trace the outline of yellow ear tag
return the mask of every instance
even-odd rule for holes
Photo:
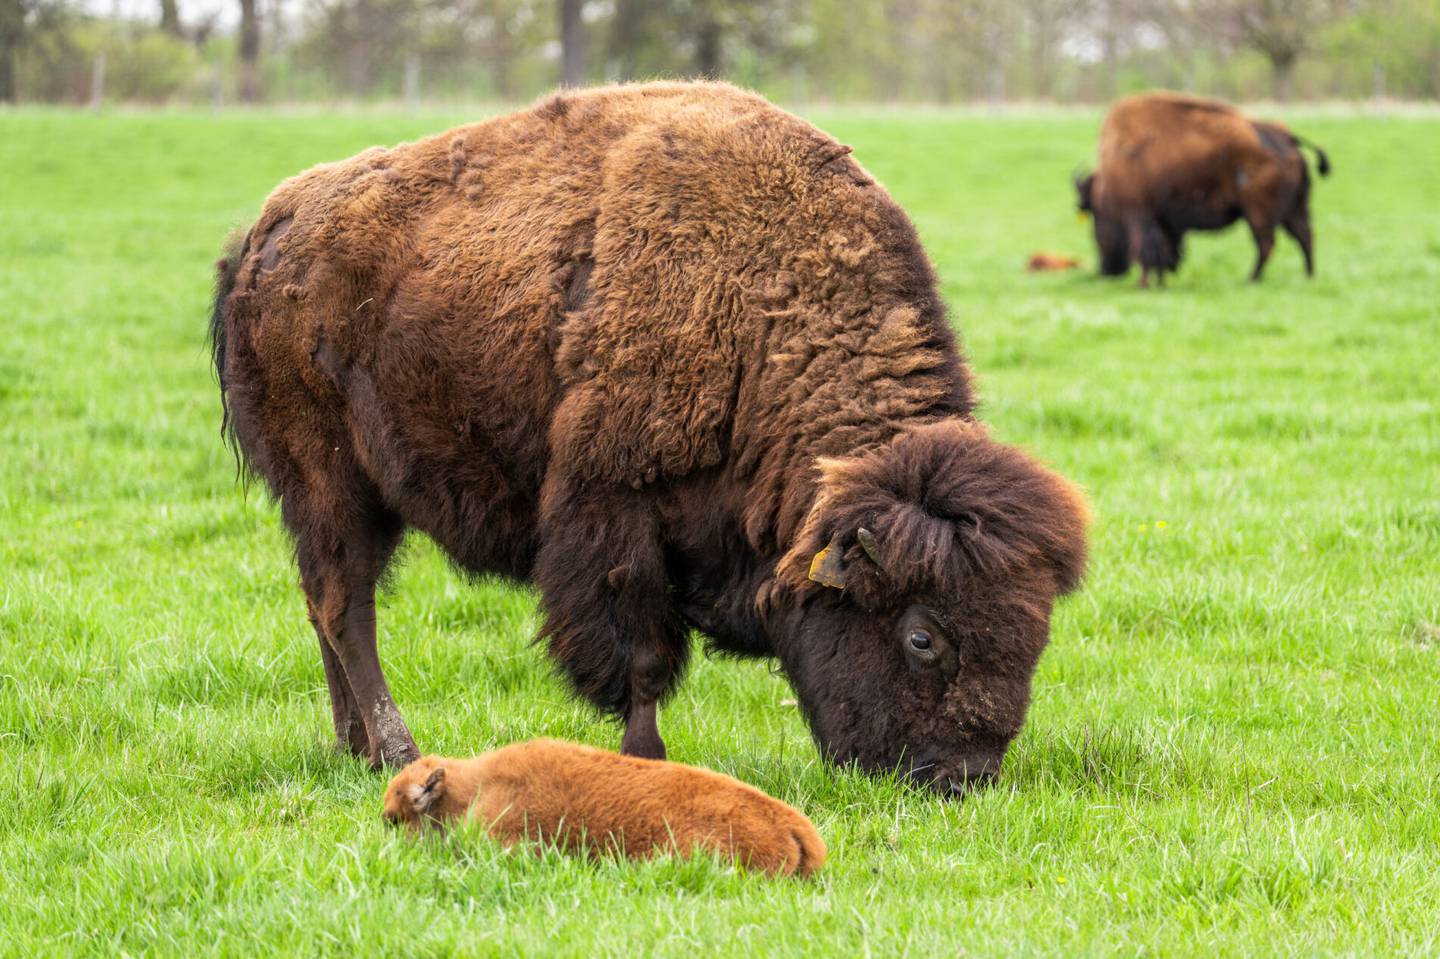
[[[1088,223],[1089,216],[1085,210],[1077,210],[1076,217],[1078,224],[1083,226]]]
[[[814,555],[810,564],[808,574],[808,578],[812,581],[820,581],[821,571],[830,552],[830,548],[828,545]]]
[[[831,588],[843,589],[845,585],[845,572],[843,564],[843,551],[838,544],[840,537],[837,533],[828,545],[813,556],[808,573],[808,579]]]

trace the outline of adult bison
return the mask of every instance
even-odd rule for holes
[[[1273,247],[1276,226],[1281,226],[1301,244],[1307,275],[1313,275],[1313,241],[1308,209],[1310,182],[1306,163],[1298,148],[1304,144],[1315,151],[1320,175],[1329,175],[1329,160],[1319,148],[1276,123],[1251,120],[1222,102],[1169,93],[1149,93],[1122,99],[1108,112],[1101,129],[1098,171],[1076,181],[1080,209],[1092,215],[1102,274],[1123,275],[1136,260],[1142,268],[1140,286],[1146,286],[1152,269],[1163,285],[1164,273],[1179,268],[1184,234],[1189,230],[1219,230],[1243,218],[1250,227],[1259,251],[1251,279],[1258,281]]]
[[[663,757],[655,709],[683,675],[693,627],[724,653],[779,658],[825,757],[876,771],[896,769],[944,789],[993,776],[1026,714],[1031,676],[1046,641],[1052,602],[1081,578],[1086,510],[1076,490],[977,423],[967,369],[951,339],[931,268],[905,215],[838,142],[756,97],[719,84],[659,84],[560,94],[532,109],[314,169],[282,184],[221,268],[213,324],[214,354],[234,444],[279,499],[324,660],[338,739],[376,764],[414,760],[416,747],[390,696],[376,655],[375,585],[407,527],[425,531],[463,568],[538,584],[549,652],[579,693],[625,722],[624,752]]]

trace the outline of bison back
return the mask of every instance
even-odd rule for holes
[[[313,487],[318,476],[349,475],[467,566],[525,575],[534,553],[534,520],[542,480],[560,470],[582,481],[644,483],[713,466],[731,452],[731,436],[779,434],[836,413],[835,370],[812,360],[819,344],[854,341],[845,354],[874,368],[853,389],[884,394],[885,415],[968,407],[968,393],[927,262],[907,218],[835,140],[755,96],[722,84],[655,84],[559,94],[535,108],[309,170],[274,191],[249,236],[224,308],[225,364],[240,445],[281,494]],[[906,355],[904,389],[889,385],[890,358],[866,356],[866,342]],[[843,419],[827,434],[836,445],[854,444]],[[915,375],[919,355],[935,374]],[[797,461],[825,451],[796,448]],[[771,369],[767,355],[794,362]]]
[[[1169,93],[1136,95],[1119,101],[1108,113],[1101,128],[1096,205],[1115,212],[1157,208],[1177,202],[1208,202],[1237,193],[1247,172],[1267,162],[1267,154],[1253,125],[1236,110],[1218,101]]]

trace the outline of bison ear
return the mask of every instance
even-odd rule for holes
[[[808,579],[831,588],[844,589],[846,582],[846,573],[841,533],[837,532],[832,537],[827,545],[813,556],[809,566]]]
[[[445,771],[444,767],[436,767],[429,775],[422,785],[411,786],[408,793],[413,807],[418,814],[428,812],[444,794]]]
[[[813,555],[807,576],[810,580],[832,588],[844,589],[849,579],[849,568],[845,561],[844,534],[838,532],[832,536],[827,546]],[[877,566],[881,566],[881,555],[879,545],[873,533],[864,527],[858,527],[855,532],[856,539],[863,552]]]

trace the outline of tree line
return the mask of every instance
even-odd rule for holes
[[[555,86],[675,76],[724,77],[784,100],[835,102],[1103,101],[1128,90],[1167,86],[1236,99],[1440,99],[1440,4],[1432,0],[219,0],[157,0],[151,17],[100,15],[75,0],[0,0],[0,101],[283,102],[344,99],[523,100]]]

